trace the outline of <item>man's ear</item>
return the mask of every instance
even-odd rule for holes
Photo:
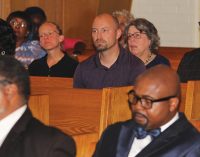
[[[172,112],[173,112],[178,110],[180,101],[178,97],[174,97],[176,98],[172,98],[169,100],[170,106],[169,110]]]
[[[117,32],[117,36],[116,36],[118,40],[121,36],[122,34],[122,32],[120,28],[118,28],[116,34]]]

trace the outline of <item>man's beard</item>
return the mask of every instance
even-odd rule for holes
[[[97,41],[95,41],[94,46],[97,52],[103,52],[113,47],[116,43],[115,41],[111,46],[108,45],[106,41],[102,40],[101,41],[100,43],[97,39]]]

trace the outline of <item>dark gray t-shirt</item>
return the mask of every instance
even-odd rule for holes
[[[109,68],[106,67],[101,64],[99,59],[99,55],[97,54],[80,63],[77,68],[74,75],[74,87],[77,88],[99,89],[106,87],[116,87],[134,85],[135,78],[145,70],[145,66],[141,60],[125,50],[126,49],[120,48],[120,53],[115,63]]]

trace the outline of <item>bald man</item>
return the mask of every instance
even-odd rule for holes
[[[129,104],[134,118],[125,122],[120,122],[112,125],[107,128],[102,135],[100,140],[97,145],[93,157],[164,157],[200,157],[200,135],[196,129],[190,124],[183,113],[177,112],[180,104],[180,86],[179,79],[175,71],[164,65],[158,65],[148,70],[142,74],[136,79],[135,88],[128,93],[129,99]]]
[[[99,14],[94,20],[92,27],[92,37],[93,43],[97,53],[93,56],[83,62],[79,64],[75,72],[74,79],[74,88],[81,88],[100,89],[105,87],[122,86],[133,85],[135,78],[145,70],[145,67],[141,60],[129,53],[123,48],[119,46],[118,40],[121,36],[121,32],[118,21],[114,17],[109,14]]]

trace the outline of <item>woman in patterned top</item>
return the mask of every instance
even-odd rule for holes
[[[15,33],[16,37],[16,41],[15,58],[17,59],[27,68],[28,66],[33,60],[38,59],[44,56],[46,53],[40,46],[38,41],[37,40],[33,40],[33,41],[28,40],[28,35],[30,31],[31,27],[29,19],[25,12],[21,11],[17,11],[13,12],[7,17],[7,21],[11,26]]]

